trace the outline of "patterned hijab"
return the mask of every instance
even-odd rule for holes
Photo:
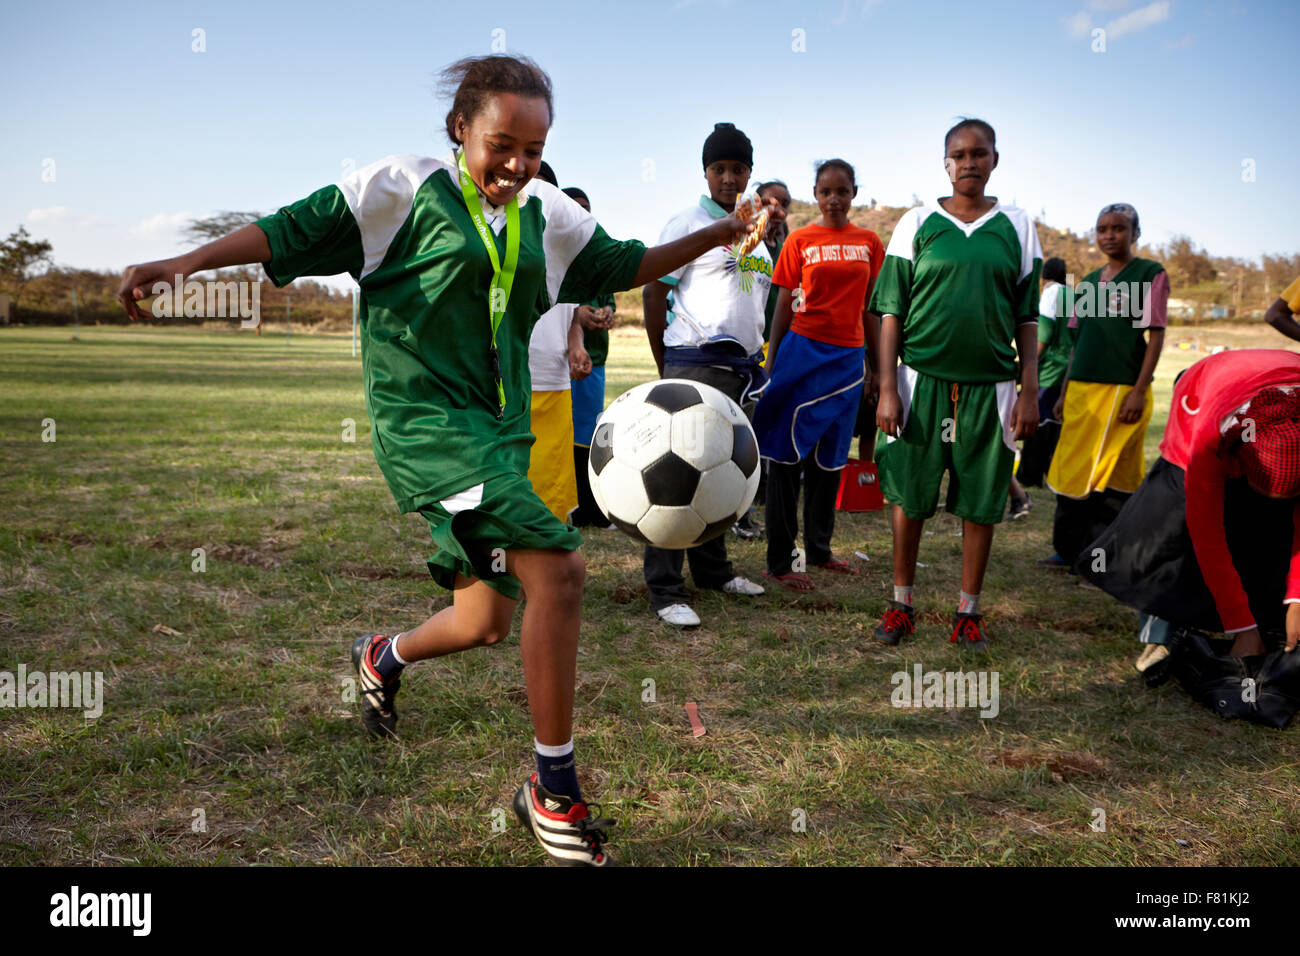
[[[1243,426],[1253,422],[1253,440],[1244,440],[1249,433],[1248,427],[1243,433],[1238,455],[1252,488],[1278,498],[1300,497],[1300,389],[1289,394],[1277,388],[1267,388],[1257,394],[1242,417]]]
[[[1138,212],[1131,204],[1123,203],[1115,203],[1106,206],[1098,213],[1098,222],[1102,216],[1112,213],[1116,213],[1125,216],[1129,221],[1131,228],[1132,240],[1136,241],[1141,233]]]

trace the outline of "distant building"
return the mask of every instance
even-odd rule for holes
[[[1167,303],[1167,315],[1171,318],[1182,318],[1184,319],[1195,318],[1197,311],[1196,304],[1188,300],[1174,298],[1170,298]]]

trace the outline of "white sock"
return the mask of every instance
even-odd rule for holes
[[[541,743],[535,738],[534,743],[536,752],[542,756],[554,758],[565,756],[572,753],[574,749],[574,744],[572,738],[567,743],[560,745],[545,745]]]
[[[894,585],[894,601],[898,603],[904,604],[910,607],[913,606],[913,586],[904,586]]]
[[[389,647],[390,651],[395,661],[404,666],[411,663],[402,658],[398,650],[398,645],[399,639],[407,632],[402,632],[392,638]]]
[[[969,614],[973,614],[978,613],[979,594],[970,594],[960,590],[958,613]]]

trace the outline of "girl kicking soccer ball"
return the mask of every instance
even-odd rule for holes
[[[455,90],[445,129],[455,148],[447,159],[391,155],[255,223],[183,256],[128,268],[118,295],[132,318],[144,317],[137,304],[155,284],[207,269],[261,262],[276,287],[300,276],[350,273],[360,284],[364,376],[375,456],[401,510],[425,515],[437,550],[427,563],[434,580],[453,590],[453,603],[411,631],[359,638],[352,649],[362,688],[362,722],[374,735],[394,734],[400,673],[410,663],[500,641],[508,633],[522,587],[529,597],[522,621],[521,648],[538,768],[515,795],[515,811],[558,864],[608,866],[604,831],[612,822],[592,817],[578,787],[571,729],[585,563],[577,553],[582,535],[552,515],[527,482],[530,436],[528,350],[530,327],[555,302],[582,302],[605,293],[640,286],[747,232],[739,218],[729,215],[683,238],[648,250],[638,241],[613,241],[584,209],[547,183],[535,181],[553,116],[551,79],[527,58],[491,56],[462,60],[443,72],[447,87]]]

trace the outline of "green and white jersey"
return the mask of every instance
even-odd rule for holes
[[[1039,389],[1054,387],[1060,384],[1069,365],[1071,352],[1074,342],[1074,332],[1068,327],[1072,308],[1066,299],[1072,299],[1071,291],[1059,282],[1049,281],[1039,300],[1038,342],[1045,346],[1039,357],[1038,366]]]
[[[936,204],[907,210],[893,232],[873,296],[871,310],[879,315],[894,314],[903,322],[901,360],[915,370],[944,381],[973,383],[1005,381],[1015,379],[1015,330],[1018,325],[1037,321],[1042,252],[1032,219],[1022,208],[999,203],[972,223],[963,223]]]
[[[641,242],[612,240],[589,213],[557,189],[535,178],[519,194],[520,247],[512,292],[496,337],[507,404],[501,421],[490,355],[489,287],[493,277],[492,262],[465,206],[454,155],[445,159],[402,155],[387,157],[257,222],[268,237],[272,255],[265,271],[277,288],[300,276],[348,273],[359,282],[363,369],[375,456],[401,510],[412,511],[503,474],[527,475],[532,436],[530,430],[529,336],[533,323],[556,302],[579,302],[631,286],[645,249]],[[506,209],[490,205],[480,192],[478,199],[504,262]]]

